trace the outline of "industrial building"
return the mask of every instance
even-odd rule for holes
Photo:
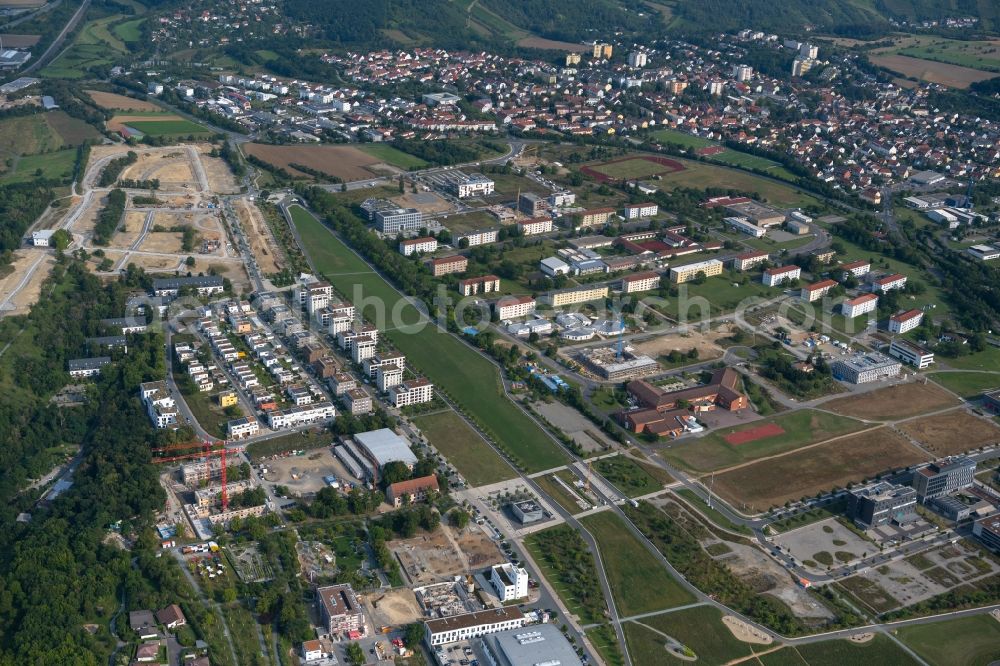
[[[836,379],[854,384],[868,383],[896,376],[901,372],[901,362],[876,352],[858,354],[852,357],[837,359],[831,366],[831,372]]]
[[[540,624],[527,627],[502,631],[488,635],[482,640],[483,651],[491,666],[521,666],[525,665],[574,666],[582,666],[582,662],[570,643],[554,624]]]
[[[994,515],[976,521],[973,525],[972,533],[983,543],[983,545],[994,552],[1000,553],[1000,515]]]
[[[917,492],[913,488],[881,481],[847,491],[847,516],[865,530],[892,523],[903,525],[913,522],[916,518],[915,508],[917,503]]]
[[[354,434],[353,440],[359,450],[365,457],[378,470],[391,462],[402,462],[412,469],[417,462],[417,458],[410,449],[407,441],[389,428]]]

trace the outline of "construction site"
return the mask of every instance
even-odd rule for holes
[[[404,576],[410,585],[426,585],[473,572],[506,560],[497,546],[478,525],[472,523],[465,528],[458,530],[443,524],[438,530],[408,539],[399,539],[386,543],[399,562]]]

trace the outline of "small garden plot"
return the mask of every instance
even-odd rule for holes
[[[265,582],[273,579],[274,573],[270,563],[258,551],[255,543],[234,545],[228,547],[228,557],[241,581],[245,583],[258,582]]]

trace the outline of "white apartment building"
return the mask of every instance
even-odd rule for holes
[[[922,310],[913,309],[908,311],[896,314],[890,317],[888,327],[890,332],[900,334],[905,333],[921,325],[924,314]]]
[[[644,272],[622,277],[621,289],[623,293],[631,293],[647,291],[655,289],[659,287],[661,277],[660,274],[653,272]]]
[[[860,278],[868,274],[871,270],[871,262],[864,260],[859,260],[841,265],[839,269],[845,277],[850,274],[857,278]]]
[[[407,380],[390,388],[389,393],[392,404],[398,408],[410,405],[428,402],[433,399],[433,384],[425,378],[418,378],[411,380]]]
[[[628,67],[637,68],[645,67],[647,63],[647,55],[645,52],[637,51],[633,51],[628,54]]]
[[[366,374],[372,378],[376,377],[379,367],[396,367],[401,370],[405,369],[405,355],[393,352],[388,353],[377,353],[370,358],[365,360],[363,364]]]
[[[479,245],[494,243],[498,240],[498,235],[499,231],[495,229],[490,230],[474,231],[457,237],[455,242],[459,242],[463,239],[467,240],[469,248]]]
[[[828,279],[808,285],[801,288],[800,294],[800,298],[808,302],[813,302],[825,296],[833,287],[837,286],[838,282]]]
[[[901,289],[905,287],[907,280],[907,276],[900,274],[893,274],[872,281],[871,288],[873,292],[884,293],[896,289]]]
[[[147,412],[154,426],[161,429],[176,424],[178,411],[174,400],[169,391],[166,382],[162,381],[147,382],[140,384],[140,396],[146,406]]]
[[[764,251],[750,251],[736,256],[733,260],[733,265],[734,269],[742,271],[749,270],[756,266],[769,260],[770,256],[768,252]]]
[[[841,306],[841,312],[847,318],[853,318],[873,311],[877,308],[878,298],[875,294],[864,294],[855,298],[844,301]]]
[[[523,317],[535,313],[536,301],[532,296],[508,296],[500,299],[494,303],[494,309],[497,314],[498,318],[502,321]]]
[[[518,221],[517,225],[520,233],[525,236],[534,235],[551,232],[553,228],[552,218],[548,217],[537,217]]]
[[[406,256],[428,252],[433,252],[437,250],[438,246],[438,241],[432,237],[423,237],[419,238],[402,240],[399,244],[398,248],[400,253]]]
[[[270,411],[267,415],[270,428],[274,430],[308,424],[335,418],[337,412],[331,402],[323,401],[313,404],[281,410]]]
[[[789,265],[781,267],[766,269],[763,273],[762,280],[763,284],[770,287],[777,286],[786,281],[790,281],[800,279],[801,273],[801,267],[794,265]]]
[[[227,421],[227,439],[232,440],[237,440],[252,436],[259,432],[259,424],[256,418],[251,416],[241,418]]]
[[[394,387],[402,383],[404,372],[402,368],[394,365],[379,366],[376,371],[376,383],[380,392],[385,393]]]
[[[494,588],[501,602],[505,602],[526,598],[528,594],[528,572],[522,567],[518,567],[509,562],[500,565],[496,565],[491,568],[490,583]]]
[[[356,363],[361,363],[365,360],[373,357],[376,350],[376,343],[374,339],[369,336],[363,336],[354,340],[351,349],[352,360]]]
[[[658,212],[658,207],[657,203],[648,202],[644,203],[626,205],[624,208],[624,216],[626,220],[632,220],[655,216]]]

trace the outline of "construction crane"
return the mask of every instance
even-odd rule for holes
[[[219,456],[221,464],[220,474],[221,478],[221,503],[223,512],[227,511],[228,507],[227,480],[227,453],[226,442],[224,440],[216,442],[205,441],[199,444],[184,444],[153,448],[150,450],[154,453],[167,453],[184,450],[189,451],[200,447],[201,451],[184,454],[153,458],[154,463],[160,464],[193,459],[206,459],[211,456]],[[221,448],[212,448],[221,443]]]

